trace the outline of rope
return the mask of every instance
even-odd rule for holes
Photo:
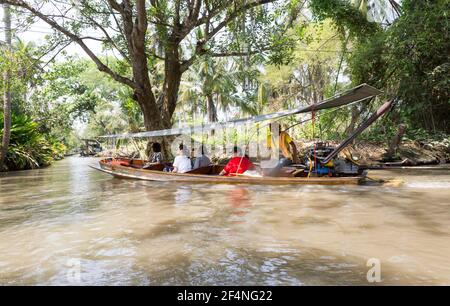
[[[249,137],[245,145],[244,151],[240,153],[242,154],[238,167],[236,171],[235,175],[238,175],[239,173],[239,172],[242,162],[244,158],[245,157],[245,152],[247,148],[250,141],[251,137]],[[256,131],[251,135],[252,137],[256,132]],[[246,126],[246,135],[247,133],[247,128]],[[244,153],[244,154],[243,154],[241,153]]]
[[[243,159],[245,156],[243,155],[240,160],[240,162],[237,169],[235,173],[236,176],[237,174],[238,176],[239,172]]]
[[[307,178],[308,177],[309,178],[311,174],[312,168],[312,164],[313,166],[312,161],[309,157],[308,159],[309,159],[310,168],[308,174]]]
[[[315,138],[315,111],[313,106],[312,111],[312,131],[313,141]],[[318,143],[314,142],[314,170],[315,168],[317,172],[317,161],[316,148],[317,144]]]
[[[237,169],[235,173],[233,174],[238,175],[239,170],[241,166],[243,159],[245,156],[245,152],[248,147],[249,144],[254,135],[257,134],[257,133],[259,129],[259,124],[257,124],[256,127],[255,131],[248,137],[247,141],[244,149],[242,153],[241,151],[241,155],[243,152],[243,155],[242,155]],[[247,134],[248,130],[246,126],[246,133],[244,134]]]

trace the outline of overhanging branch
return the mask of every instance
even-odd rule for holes
[[[263,53],[263,52],[271,50],[268,48],[265,49],[261,50],[253,50],[246,52],[238,52],[240,51],[232,52],[213,53],[207,53],[212,57],[241,57],[254,55]]]
[[[15,6],[21,7],[25,9],[48,24],[49,26],[65,35],[80,46],[85,52],[94,62],[99,70],[108,74],[115,80],[119,82],[134,88],[135,84],[132,80],[126,77],[120,75],[113,71],[100,60],[87,46],[83,41],[83,39],[60,25],[56,22],[33,7],[26,2],[22,0],[0,0],[0,4],[9,4]]]
[[[266,4],[275,2],[277,0],[254,0],[243,5],[237,8],[229,14],[220,22],[214,27],[210,30],[207,29],[207,32],[202,40],[197,42],[197,45],[194,53],[189,59],[182,62],[182,66],[181,68],[184,73],[194,61],[196,57],[207,53],[207,50],[205,50],[205,44],[209,41],[218,33],[241,14],[255,7]],[[212,18],[220,14],[220,13],[223,8],[222,6],[211,13],[198,19],[194,27],[199,26],[205,23],[209,23]],[[232,56],[239,56],[237,52],[236,55],[229,55]],[[221,57],[227,56],[225,53]],[[244,54],[240,56],[244,56],[248,54]]]

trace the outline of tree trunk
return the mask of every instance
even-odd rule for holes
[[[163,129],[170,129],[172,126],[172,117],[176,107],[178,98],[178,93],[181,81],[182,74],[181,65],[179,59],[178,44],[173,43],[168,47],[166,48],[165,71],[165,78],[163,86],[162,94],[158,97],[158,101],[156,101],[151,89],[147,97],[141,97],[142,101],[140,103],[144,116],[145,127],[147,131]],[[161,143],[164,157],[168,161],[172,156],[170,146],[173,141],[173,137],[160,137],[149,140]],[[156,109],[152,109],[154,104]],[[149,80],[147,84],[151,84]]]
[[[162,90],[162,94],[156,99],[153,92],[149,76],[148,65],[145,49],[144,40],[136,40],[131,44],[132,57],[133,79],[135,83],[134,94],[134,98],[138,103],[142,111],[144,119],[145,130],[150,131],[164,129],[168,129],[172,127],[172,117],[175,110],[178,98],[178,93],[181,81],[182,71],[179,55],[178,47],[179,43],[175,42],[169,43],[165,50],[165,78]],[[170,137],[158,137],[150,140],[150,142],[156,141],[161,143],[164,156],[170,158],[170,145],[171,141]]]
[[[133,98],[137,101],[143,114],[145,130],[148,131],[158,130],[164,128],[162,121],[159,114],[160,114],[159,110],[157,107],[153,93],[147,89],[148,90],[135,90]]]
[[[214,103],[212,94],[208,94],[206,97],[207,110],[208,122],[215,122],[218,120],[217,115],[217,111],[216,107]]]
[[[4,105],[3,109],[4,115],[4,123],[2,140],[0,152],[0,171],[4,170],[3,169],[4,163],[8,150],[10,141],[11,127],[11,88],[10,79],[11,73],[9,69],[7,69],[4,74]],[[12,50],[11,19],[10,6],[5,4],[4,7],[4,20],[5,32],[6,52],[9,58]]]
[[[397,150],[401,142],[401,141],[406,129],[406,125],[404,124],[400,124],[398,130],[397,134],[393,137],[384,158],[386,160],[391,160],[395,159]]]
[[[182,74],[181,64],[179,58],[178,43],[170,43],[166,49],[165,70],[165,79],[163,87],[163,103],[162,107],[161,112],[162,123],[165,128],[170,128],[172,124],[171,120],[177,104],[179,88],[180,86]]]
[[[357,106],[355,105],[353,105],[351,109],[351,121],[345,132],[347,134],[345,135],[350,135],[354,132],[356,124],[359,118],[360,114],[360,112]]]
[[[145,46],[144,41],[138,40],[136,39],[131,49],[132,53],[132,64],[133,78],[135,85],[133,98],[137,101],[143,113],[145,129],[148,131],[162,129],[161,116],[160,111],[158,108],[155,97],[153,93],[149,76],[147,56],[145,52]]]
[[[151,131],[170,128],[172,124],[166,124],[166,122],[162,119],[161,114],[162,113],[159,108],[154,95],[150,87],[150,82],[146,83],[145,81],[137,81],[142,84],[141,86],[142,90],[139,88],[135,89],[134,98],[138,103],[142,111],[144,119],[145,131]],[[162,152],[165,160],[171,159],[172,155],[170,151],[170,144],[171,142],[170,137],[157,137],[149,139],[148,146],[154,142],[159,142],[162,147]],[[146,74],[146,75],[148,79],[148,74]],[[141,79],[145,79],[145,75],[144,77]]]

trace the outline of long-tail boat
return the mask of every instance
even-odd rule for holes
[[[250,184],[306,184],[335,185],[360,184],[365,181],[366,173],[351,161],[337,158],[338,154],[369,126],[391,108],[393,101],[389,101],[384,104],[355,130],[349,137],[336,147],[327,146],[321,143],[316,144],[311,152],[314,156],[314,163],[310,160],[309,167],[297,165],[282,168],[278,176],[249,175],[241,174],[233,176],[218,176],[224,165],[212,165],[193,170],[186,173],[163,172],[165,166],[161,164],[144,167],[145,161],[137,159],[119,158],[109,158],[101,160],[98,167],[92,166],[93,168],[120,178],[156,181],[215,183]],[[277,119],[287,116],[310,112],[314,112],[325,109],[334,108],[369,99],[379,95],[381,91],[365,83],[322,102],[294,109],[254,117],[185,128],[179,128],[130,134],[102,136],[107,138],[157,137],[207,131],[213,130],[230,124],[234,127],[245,124]],[[317,156],[318,151],[322,152]]]
[[[273,185],[280,184],[303,184],[326,185],[354,185],[361,184],[365,178],[365,174],[353,176],[331,177],[326,176],[320,177],[294,176],[295,170],[288,168],[283,172],[282,176],[273,177],[263,176],[248,176],[244,175],[232,176],[218,176],[224,166],[222,165],[212,165],[200,168],[184,173],[163,172],[164,165],[155,165],[149,168],[143,169],[144,161],[140,160],[108,158],[100,161],[98,167],[92,166],[92,168],[105,172],[119,178],[144,180],[151,181],[193,182],[202,183],[220,183],[243,184],[269,184]]]

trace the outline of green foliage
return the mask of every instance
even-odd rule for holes
[[[356,6],[347,0],[310,0],[310,7],[315,17],[319,20],[329,19],[333,20],[337,28],[344,37],[347,30],[350,36],[359,40],[366,41],[373,35],[380,31],[380,27],[377,23],[368,21],[367,17],[362,10],[361,12],[360,5]]]
[[[450,62],[449,58],[450,40],[448,17],[450,10],[450,5],[448,1],[416,1],[407,0],[402,1],[403,13],[392,26],[374,36],[371,40],[357,45],[355,51],[349,61],[354,83],[368,82],[386,90],[388,96],[397,97],[399,101],[396,110],[397,121],[408,124],[409,129],[421,129],[433,133],[439,131],[450,132],[449,120],[450,116]]]
[[[74,57],[69,57],[64,60],[50,65],[48,71],[42,74],[38,90],[35,91],[28,102],[28,114],[40,122],[40,130],[63,142],[71,149],[79,147],[80,143],[75,139],[73,134],[74,126],[87,126],[84,137],[94,137],[100,135],[119,133],[129,131],[138,132],[143,124],[142,114],[137,105],[131,98],[131,89],[114,81],[106,75],[99,72],[93,64],[86,60]],[[122,62],[108,58],[104,61],[109,61],[113,66],[122,67]]]
[[[61,159],[66,151],[66,147],[60,142],[53,137],[40,130],[41,126],[25,114],[29,111],[29,105],[26,96],[32,86],[39,82],[38,57],[38,49],[32,44],[25,44],[19,40],[15,40],[11,53],[2,49],[2,56],[0,56],[0,71],[9,70],[14,77],[11,79],[12,105],[13,111],[12,118],[10,144],[8,148],[5,165],[8,170],[19,170],[39,167],[48,165],[55,159]],[[3,132],[3,112],[0,108],[0,138],[2,138]],[[0,78],[0,92],[4,90],[3,78]]]
[[[301,105],[316,103],[324,99],[334,95],[334,88],[338,73],[343,74],[343,69],[339,70],[341,40],[339,34],[329,19],[322,22],[314,22],[306,24],[304,20],[299,20],[294,25],[293,29],[287,33],[292,38],[296,38],[296,44],[292,61],[287,65],[278,66],[274,65],[266,65],[264,73],[259,78],[261,83],[259,86],[264,88],[265,95],[268,101],[264,104],[265,108],[265,112],[274,111],[281,109],[297,107]],[[323,122],[324,129],[322,130],[325,136],[326,131],[333,131],[334,126],[333,122]],[[345,84],[342,84],[339,80],[336,90],[341,90]],[[344,112],[341,119],[345,120],[347,118]],[[287,120],[286,124],[290,125],[294,123]],[[337,118],[330,116],[330,120]]]
[[[364,82],[380,87],[386,83],[385,76],[388,76],[387,72],[390,66],[386,65],[388,47],[385,44],[387,34],[384,32],[380,32],[373,36],[372,39],[362,44],[358,44],[355,51],[349,58],[350,69],[352,76],[353,84],[359,84]]]
[[[48,70],[39,74],[39,78],[35,88],[30,96],[26,101],[26,108],[20,112],[29,116],[39,123],[39,131],[64,143],[71,149],[78,146],[76,143],[67,141],[71,136],[74,120],[79,117],[84,118],[87,111],[92,109],[94,101],[92,98],[93,94],[84,84],[80,82],[78,77],[87,67],[87,63],[83,61],[78,61],[70,57],[65,63],[54,63],[49,66]]]
[[[37,50],[31,42],[27,44],[19,40],[15,40],[13,44],[12,52],[2,49],[0,55],[0,70],[1,72],[9,70],[13,77],[10,80],[10,89],[13,94],[12,97],[12,109],[16,112],[23,112],[27,108],[25,103],[23,97],[27,92],[29,90],[28,85],[36,82],[38,73],[36,63],[38,62],[37,57]],[[4,88],[4,78],[0,76],[0,91],[3,92]]]
[[[189,114],[192,118],[197,114],[207,114],[209,118],[217,116],[218,111],[229,112],[237,108],[243,114],[255,114],[257,110],[256,100],[257,96],[257,92],[249,88],[255,80],[258,73],[253,67],[251,61],[247,63],[225,59],[216,59],[205,57],[201,61],[197,61],[187,72],[184,76],[181,85],[179,98],[180,102],[178,109],[180,119],[184,120],[189,119],[185,116]],[[207,107],[207,99],[210,98],[214,105],[213,109]],[[243,89],[247,86],[247,90]]]
[[[297,46],[297,41],[291,37],[274,35],[272,38],[271,47],[272,51],[269,57],[269,63],[279,66],[289,64],[294,58],[294,51],[296,44]]]
[[[39,132],[39,125],[35,122],[25,115],[13,115],[12,118],[11,135],[10,144],[6,158],[6,166],[8,170],[19,170],[36,168],[49,165],[53,160],[62,158],[66,152],[66,147],[60,142]],[[3,134],[3,114],[0,112],[0,136]]]
[[[121,101],[120,105],[124,120],[128,123],[128,129],[126,126],[125,129],[131,132],[140,132],[144,124],[143,119],[142,113],[136,101],[131,98],[129,94],[127,95],[123,95]]]
[[[402,1],[401,16],[394,21],[387,2],[355,0],[298,0],[287,0],[256,7],[241,13],[216,35],[201,46],[201,51],[183,75],[174,119],[198,123],[213,112],[222,119],[281,110],[319,102],[355,84],[368,83],[385,91],[385,97],[398,97],[395,110],[371,127],[363,136],[371,140],[385,140],[393,134],[399,123],[407,123],[407,136],[414,138],[424,137],[431,131],[449,132],[450,84],[448,1]],[[43,49],[19,43],[11,55],[0,57],[0,69],[12,69],[14,75],[13,96],[15,139],[9,157],[18,161],[9,160],[11,169],[44,165],[64,152],[63,143],[69,148],[77,147],[80,127],[84,128],[83,136],[88,138],[106,134],[142,131],[144,125],[142,110],[133,98],[134,90],[115,81],[98,70],[90,60],[70,57],[51,63],[42,71],[34,68]],[[147,29],[146,49],[151,86],[160,108],[164,109],[165,57],[173,28],[166,26],[174,21],[175,1],[158,1],[158,6],[148,5],[149,19],[154,21]],[[356,124],[368,116],[382,101],[377,99],[371,108],[366,104],[358,104],[354,118],[350,107],[322,112],[316,116],[314,128],[310,121],[294,128],[296,136],[308,138],[313,136],[328,139],[344,138],[352,121]],[[79,19],[68,26],[75,33],[89,32],[94,20],[106,28],[115,24],[105,1],[84,1],[79,10]],[[115,50],[114,55],[121,54],[121,58],[97,56],[113,71],[129,78],[133,76],[125,37],[121,33],[110,31],[111,39],[102,43],[104,50]],[[189,32],[179,45],[180,62],[190,58],[207,35],[207,25],[202,25]],[[221,7],[209,25],[210,29],[246,1],[240,0],[232,1],[222,8],[225,1],[203,1],[209,12],[216,12],[214,8]],[[181,21],[186,17],[187,1],[181,1]],[[288,126],[298,122],[298,118],[286,118],[282,123]],[[64,36],[51,36],[49,42],[56,43]],[[367,19],[383,22],[383,26]]]

